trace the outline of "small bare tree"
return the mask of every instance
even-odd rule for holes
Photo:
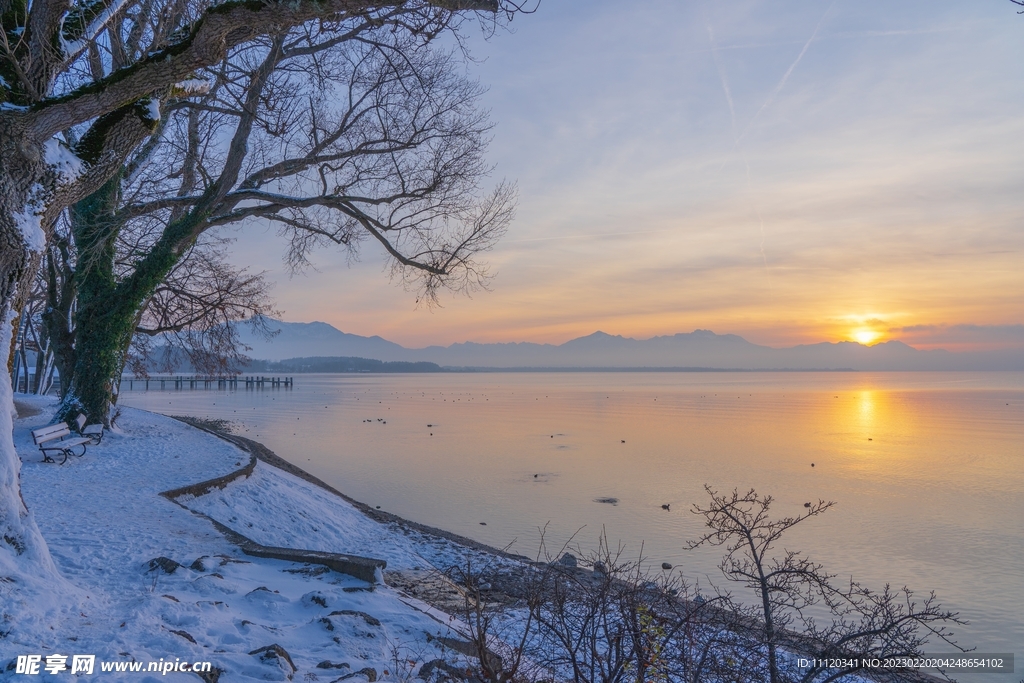
[[[533,610],[527,610],[523,619],[511,626],[501,623],[504,612],[501,605],[491,600],[491,583],[486,577],[486,571],[479,571],[470,560],[463,566],[452,567],[445,574],[459,588],[464,600],[458,613],[465,621],[468,631],[462,635],[468,639],[464,645],[446,638],[446,645],[470,657],[474,663],[470,673],[484,683],[527,683],[544,677],[535,663],[530,660],[527,654],[528,645],[534,634]]]
[[[725,555],[720,568],[726,578],[754,591],[759,605],[746,611],[756,617],[745,631],[751,635],[750,652],[764,651],[769,683],[833,681],[861,670],[865,659],[921,655],[921,648],[933,637],[956,648],[947,624],[965,624],[956,613],[942,609],[933,593],[918,602],[909,588],[895,590],[887,585],[878,593],[852,580],[837,585],[836,576],[798,552],[779,548],[782,537],[789,529],[832,508],[836,503],[821,500],[808,506],[803,514],[773,519],[769,513],[774,498],[760,495],[753,489],[742,493],[721,494],[705,485],[711,501],[707,506],[694,505],[693,512],[703,517],[710,531],[687,546],[692,549],[705,545],[724,547]],[[800,654],[817,663],[799,672],[783,665],[786,655]],[[819,660],[845,660],[851,663],[838,669],[824,667]],[[830,616],[823,625],[812,614],[820,607]],[[742,606],[733,605],[734,611],[743,612]]]
[[[128,356],[127,367],[137,376],[147,376],[149,371],[174,372],[183,360],[198,374],[213,376],[236,372],[250,360],[245,354],[250,349],[239,339],[239,325],[247,325],[258,336],[266,338],[273,336],[268,317],[280,314],[273,307],[269,284],[263,273],[251,273],[230,263],[225,252],[225,240],[207,239],[197,244],[158,286],[144,308],[140,312]]]
[[[624,560],[622,549],[612,551],[602,535],[597,551],[577,557],[560,549],[561,560],[553,561],[542,544],[537,561],[517,571],[500,568],[464,566],[446,572],[449,578],[464,589],[467,602],[459,614],[469,624],[468,643],[448,643],[478,662],[472,674],[492,683],[511,680],[536,681],[562,680],[577,683],[751,683],[758,681],[755,656],[743,634],[749,620],[726,609],[727,595],[698,596],[676,572],[654,574],[643,559]]]
[[[580,560],[581,567],[548,561],[532,589],[531,609],[538,627],[531,655],[561,676],[576,683],[693,683],[723,680],[749,682],[739,664],[745,657],[731,629],[733,615],[720,609],[724,596],[699,597],[678,573],[652,575],[643,557],[625,559],[622,547],[612,551],[603,533],[597,549]]]
[[[708,488],[711,504],[693,510],[704,517],[711,531],[689,546],[724,546],[721,568],[727,578],[753,590],[760,605],[746,606],[714,586],[703,594],[686,583],[677,571],[652,573],[642,556],[634,560],[624,559],[623,549],[612,550],[603,534],[595,551],[578,557],[560,550],[561,559],[553,562],[542,542],[537,561],[519,570],[470,564],[447,571],[447,577],[462,589],[465,602],[458,614],[468,623],[461,640],[445,639],[444,645],[477,663],[469,671],[445,664],[448,676],[497,683],[516,681],[562,680],[582,683],[829,683],[862,673],[868,660],[917,656],[931,637],[957,648],[946,626],[963,623],[955,613],[941,609],[933,595],[917,601],[910,589],[873,591],[853,581],[839,583],[822,566],[794,551],[778,550],[783,534],[792,527],[831,508],[835,503],[820,501],[809,505],[803,515],[774,519],[769,515],[773,499],[752,491],[722,495]],[[886,671],[890,680],[915,680],[916,670]],[[812,665],[797,668],[796,658],[807,658]],[[843,667],[825,666],[828,661],[845,661]]]

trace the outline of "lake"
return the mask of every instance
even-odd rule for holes
[[[1024,373],[785,373],[781,372],[571,373],[460,373],[389,375],[297,375],[293,389],[174,391],[122,391],[121,404],[165,413],[229,419],[238,433],[257,440],[356,499],[404,517],[532,557],[537,554],[541,526],[553,553],[571,538],[585,550],[594,547],[603,529],[613,546],[623,543],[627,557],[642,553],[656,566],[669,561],[692,580],[723,582],[714,549],[689,552],[682,547],[703,528],[689,507],[706,501],[705,483],[720,491],[754,489],[774,496],[776,515],[799,515],[805,502],[834,499],[837,507],[789,532],[783,546],[804,552],[841,578],[851,575],[869,587],[906,585],[923,595],[934,589],[943,605],[959,611],[972,625],[956,628],[958,641],[983,653],[1024,651]],[[1017,681],[1021,675],[958,675],[959,680]]]

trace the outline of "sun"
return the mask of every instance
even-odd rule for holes
[[[855,341],[864,345],[868,345],[875,341],[881,337],[881,332],[867,328],[860,328],[853,331],[852,335]]]

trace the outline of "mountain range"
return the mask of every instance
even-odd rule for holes
[[[377,336],[367,337],[343,332],[324,322],[301,323],[267,320],[268,326],[278,332],[269,341],[253,334],[247,324],[238,328],[243,342],[252,349],[246,354],[255,359],[276,361],[300,357],[356,357],[383,361],[428,362],[450,368],[523,369],[640,369],[863,370],[1024,370],[1024,355],[1018,350],[991,352],[951,352],[943,350],[919,350],[895,340],[868,346],[853,342],[821,343],[778,348],[754,344],[736,335],[699,330],[641,340],[598,332],[557,345],[525,342],[511,343],[481,343],[469,342],[410,349]]]

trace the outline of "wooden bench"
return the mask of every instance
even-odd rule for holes
[[[75,455],[80,457],[85,454],[87,445],[92,440],[87,437],[64,438],[70,436],[71,432],[67,423],[62,422],[37,429],[31,431],[34,442],[38,445],[44,456],[44,462],[57,462],[49,455],[52,453],[64,455],[61,464],[66,462],[69,455]],[[74,452],[77,447],[81,447],[81,453]]]
[[[96,424],[86,425],[87,418],[83,412],[76,419],[78,430],[81,436],[89,438],[93,444],[97,445],[101,442],[104,432],[104,428],[102,424]]]

